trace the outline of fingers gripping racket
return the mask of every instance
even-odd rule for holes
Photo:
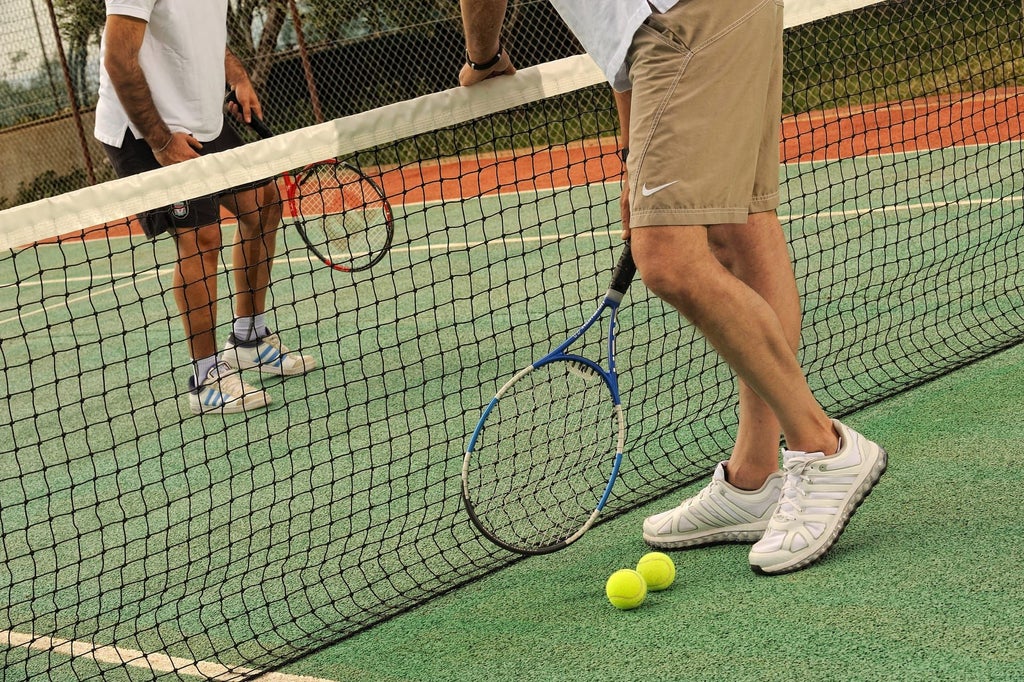
[[[636,271],[628,241],[613,272],[611,284],[596,312],[576,332],[549,353],[521,370],[499,389],[484,410],[468,442],[462,468],[462,495],[469,517],[484,536],[501,547],[522,554],[543,554],[559,550],[577,540],[593,525],[605,505],[619,471],[624,444],[625,429],[614,359],[617,310]],[[607,327],[607,371],[593,360],[568,350],[609,312]]]
[[[394,233],[394,224],[390,205],[379,186],[354,166],[336,159],[330,159],[312,164],[284,178],[288,202],[300,236],[313,254],[325,264],[339,271],[350,272],[368,269],[380,261],[390,248]],[[274,133],[264,121],[253,116],[249,125],[262,139],[272,137]],[[233,90],[228,96],[228,102],[238,103]]]

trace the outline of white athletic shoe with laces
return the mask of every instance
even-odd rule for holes
[[[840,450],[834,455],[788,451],[783,452],[785,478],[778,506],[763,536],[750,550],[749,563],[755,572],[763,574],[780,574],[799,570],[818,560],[836,541],[854,512],[875,485],[887,468],[887,454],[881,447],[838,421],[832,420],[840,439]]]
[[[248,343],[240,341],[231,333],[221,354],[222,360],[238,370],[257,368],[263,373],[286,376],[298,375],[309,371],[317,365],[313,357],[289,350],[280,340],[276,333],[271,333]]]
[[[782,487],[783,477],[781,472],[772,473],[759,490],[748,491],[737,488],[727,482],[724,461],[716,467],[710,484],[693,497],[686,499],[676,508],[647,518],[643,525],[643,537],[646,543],[656,548],[677,549],[720,543],[755,542],[762,536],[777,505]]]
[[[189,403],[192,414],[217,413],[230,414],[264,407],[270,403],[270,398],[267,393],[244,382],[238,372],[233,369],[225,362],[220,362],[209,371],[201,384],[197,388],[194,376],[189,378]]]

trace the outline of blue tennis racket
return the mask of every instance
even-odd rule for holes
[[[580,328],[556,348],[516,374],[500,388],[484,410],[467,444],[462,469],[462,495],[469,517],[482,534],[498,546],[517,553],[531,555],[554,552],[576,541],[594,524],[607,501],[619,471],[624,446],[625,428],[614,358],[617,311],[636,272],[628,241],[612,274],[612,282],[596,312]],[[607,314],[607,370],[593,360],[568,350]]]

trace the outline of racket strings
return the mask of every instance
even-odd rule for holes
[[[337,263],[369,260],[389,247],[390,239],[389,222],[390,216],[383,197],[370,181],[345,164],[323,163],[307,169],[300,178],[298,189],[298,204],[306,234],[330,261]]]
[[[485,423],[478,442],[469,479],[475,514],[494,534],[509,545],[531,549],[550,546],[573,534],[589,520],[607,484],[610,463],[615,453],[616,415],[610,393],[602,378],[587,365],[558,361],[537,368],[508,389]]]

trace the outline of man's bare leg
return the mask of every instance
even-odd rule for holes
[[[645,285],[653,292],[674,307],[699,329],[737,375],[775,413],[789,449],[832,454],[838,449],[838,439],[831,422],[810,391],[782,321],[769,303],[754,290],[727,270],[715,256],[709,242],[708,229],[702,226],[658,226],[631,229],[633,254]]]
[[[282,215],[280,195],[274,183],[252,190],[242,191],[224,199],[223,206],[239,217],[232,250],[233,275],[235,286],[235,319],[232,336],[225,346],[223,358],[230,365],[242,370],[256,368],[265,373],[287,376],[305,373],[316,366],[316,360],[311,356],[291,351],[268,325],[269,321],[265,319],[277,235]]]
[[[275,186],[270,184],[253,190],[246,190],[224,197],[221,204],[238,217],[238,223],[232,248],[233,277],[235,286],[235,314],[239,319],[265,313],[273,260],[276,250],[276,238],[282,215],[280,196]]]
[[[774,310],[780,322],[788,344],[795,355],[799,345],[801,328],[800,302],[790,257],[784,234],[774,211],[750,215],[748,223],[719,225],[709,228],[708,235],[712,253],[731,273],[760,295]],[[760,487],[768,476],[778,469],[779,442],[781,427],[771,408],[743,380],[738,380],[739,406],[739,423],[735,445],[727,465],[728,481],[740,489],[754,490]]]
[[[218,351],[214,333],[217,309],[217,275],[221,244],[220,225],[214,224],[195,228],[179,228],[173,231],[178,257],[173,276],[173,293],[183,324],[190,355],[195,360],[211,357]]]

